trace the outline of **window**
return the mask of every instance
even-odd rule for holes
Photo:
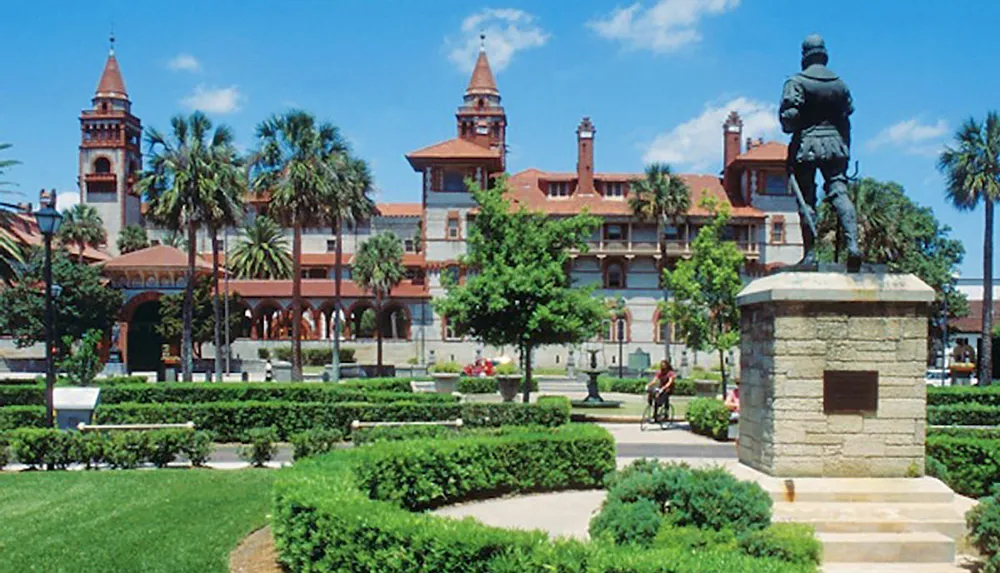
[[[323,268],[311,268],[307,269],[302,269],[302,277],[310,279],[322,279],[327,277],[327,271]]]
[[[622,265],[617,263],[613,263],[608,265],[605,272],[605,288],[616,289],[625,288],[625,274]]]
[[[784,221],[774,221],[772,225],[771,242],[777,244],[781,244],[785,243],[786,239],[785,234],[785,225]]]
[[[765,182],[763,192],[763,194],[770,195],[788,195],[788,186],[787,177],[785,174],[775,173],[768,173],[765,177]]]
[[[414,239],[404,239],[404,251],[410,253],[416,252],[415,249],[415,243]]]
[[[445,171],[443,177],[443,191],[452,192],[463,192],[467,190],[464,182],[465,177],[465,173],[458,171]]]
[[[447,235],[446,235],[449,240],[458,240],[460,237],[460,224],[459,219],[457,215],[453,216],[449,216],[447,223]]]
[[[405,274],[406,279],[412,281],[417,278],[418,269],[415,267],[406,267]]]
[[[476,129],[478,135],[488,135],[489,131],[489,126],[485,123],[478,123]]]
[[[625,232],[624,225],[620,224],[605,224],[605,240],[625,240]]]
[[[617,342],[620,340],[626,343],[630,338],[630,324],[627,315],[619,319],[614,319],[606,321],[605,340],[609,342]]]
[[[103,174],[110,173],[111,169],[111,164],[109,160],[104,157],[100,157],[94,161],[94,173]]]
[[[735,227],[731,225],[728,225],[723,228],[722,233],[722,240],[733,241],[736,239],[736,231]]]
[[[659,337],[658,342],[663,343],[670,341],[672,341],[671,332],[671,326],[669,322],[665,321],[658,321],[658,331]]]
[[[616,197],[620,198],[624,196],[624,184],[621,182],[605,182],[604,185],[605,192],[604,193],[605,197]]]
[[[548,182],[548,193],[549,197],[569,197],[569,186],[568,182]]]
[[[443,327],[443,335],[445,340],[459,340],[455,326],[449,321],[446,318],[442,317]]]
[[[680,231],[678,227],[674,225],[668,225],[664,227],[664,239],[671,241],[675,241],[680,239]]]
[[[335,252],[336,250],[336,246],[337,242],[335,238],[333,239],[327,239],[326,242],[326,251],[329,252]]]

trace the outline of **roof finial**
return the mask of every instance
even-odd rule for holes
[[[113,29],[113,23],[112,23],[110,36],[109,37],[110,46],[109,53],[111,56],[115,56],[115,37]]]
[[[485,52],[485,42],[486,36],[485,31],[481,31],[480,34],[480,52]]]

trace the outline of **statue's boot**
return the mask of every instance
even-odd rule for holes
[[[835,194],[832,200],[833,207],[836,211],[846,245],[847,255],[847,267],[849,272],[859,272],[863,259],[862,253],[858,245],[857,217],[855,208],[846,192]]]
[[[796,266],[808,266],[816,264],[817,260],[814,248],[815,239],[812,235],[812,231],[810,226],[806,221],[804,215],[800,220],[800,226],[803,245],[803,256]]]

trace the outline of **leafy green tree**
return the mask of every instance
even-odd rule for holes
[[[86,332],[77,344],[76,348],[66,353],[66,357],[58,363],[59,370],[67,376],[72,384],[79,386],[90,386],[103,367],[99,352],[99,346],[103,338],[103,332],[95,328]],[[63,348],[71,349],[75,341],[71,336],[63,336]]]
[[[122,229],[118,237],[116,246],[121,254],[125,254],[144,249],[149,247],[149,240],[145,228],[139,225],[128,225]]]
[[[375,317],[382,317],[382,307],[384,299],[390,296],[392,289],[400,283],[405,276],[405,268],[402,264],[403,248],[401,241],[391,232],[386,231],[372,237],[362,243],[356,254],[352,270],[355,282],[361,289],[373,293],[375,300]],[[383,364],[383,354],[382,350],[383,336],[382,320],[377,318],[375,331],[377,343],[377,364],[380,372]]]
[[[726,390],[727,376],[724,353],[740,341],[740,313],[735,299],[743,285],[740,274],[745,259],[735,243],[724,239],[723,234],[729,220],[729,206],[705,194],[698,204],[712,214],[712,219],[702,227],[692,244],[692,255],[690,259],[679,261],[673,271],[664,271],[664,278],[673,295],[671,300],[661,304],[661,310],[675,326],[689,347],[699,350],[718,352],[722,374],[723,394]]]
[[[213,282],[210,277],[204,276],[196,280],[194,303],[192,310],[193,324],[192,335],[197,355],[201,357],[201,345],[214,340],[215,324]],[[170,294],[160,298],[160,322],[156,327],[158,334],[165,340],[175,344],[181,339],[183,332],[183,316],[184,294]],[[236,312],[229,315],[230,331],[234,338],[249,336],[243,313]],[[243,308],[241,296],[235,293],[230,293],[230,308]],[[226,294],[222,293],[223,303]]]
[[[318,123],[312,115],[297,109],[265,119],[256,129],[261,148],[254,155],[252,161],[253,178],[252,187],[255,192],[270,192],[270,212],[283,224],[293,229],[292,263],[292,379],[302,380],[301,326],[302,308],[301,281],[302,229],[319,227],[326,219],[326,201],[336,180],[335,170],[331,168],[331,160],[348,152],[348,146],[336,127],[329,123]]]
[[[77,249],[77,257],[81,258],[86,247],[99,248],[106,243],[107,237],[101,217],[94,206],[86,204],[77,204],[68,209],[63,211],[63,220],[58,233],[60,242],[64,245],[74,245]]]
[[[82,263],[71,259],[60,249],[53,252],[52,272],[54,284],[60,285],[61,292],[54,300],[56,327],[54,338],[63,350],[62,339],[67,336],[72,340],[80,340],[90,329],[108,333],[123,303],[123,296],[119,290],[108,288],[99,267]],[[19,266],[12,286],[0,292],[0,331],[12,336],[19,348],[45,341],[45,308],[43,270],[44,256],[41,249],[35,248],[25,264]]]
[[[679,224],[690,208],[690,191],[685,182],[678,176],[674,176],[669,165],[662,163],[652,163],[646,167],[644,178],[631,183],[629,202],[629,206],[634,215],[643,220],[654,221],[658,223],[658,236],[662,238],[665,226],[672,224]],[[661,253],[661,261],[666,261],[666,243],[660,239]]]
[[[172,132],[170,139],[155,129],[150,129],[147,135],[149,169],[136,184],[136,190],[150,198],[150,218],[171,231],[186,233],[188,264],[186,281],[181,350],[183,379],[191,382],[193,366],[192,314],[197,254],[197,230],[205,224],[215,206],[216,194],[219,182],[214,174],[219,165],[218,157],[232,147],[233,137],[229,127],[221,125],[213,131],[213,123],[202,112],[195,112],[188,117],[178,115],[171,119]]]
[[[233,250],[226,264],[236,277],[247,279],[288,279],[292,274],[292,261],[288,251],[288,242],[280,226],[273,219],[259,214],[251,223],[242,228],[242,237]]]
[[[520,207],[514,210],[505,196],[506,180],[501,177],[491,189],[483,190],[472,180],[466,183],[480,209],[468,235],[468,253],[460,259],[462,264],[473,271],[462,284],[456,284],[453,278],[446,277],[447,296],[433,300],[434,309],[454,326],[459,336],[468,335],[494,346],[515,345],[525,359],[524,403],[529,400],[532,371],[531,354],[537,347],[548,344],[572,344],[594,337],[608,314],[603,300],[593,295],[594,287],[573,288],[566,270],[571,249],[586,251],[586,241],[601,222],[589,214],[557,219]]]
[[[938,166],[947,179],[946,195],[956,208],[963,210],[975,210],[980,203],[984,204],[985,220],[983,238],[983,307],[981,332],[983,342],[979,366],[979,380],[992,380],[992,346],[989,342],[993,328],[993,302],[992,298],[994,223],[994,203],[1000,199],[1000,114],[994,111],[987,114],[986,121],[981,123],[972,118],[968,119],[955,134],[955,147],[947,146],[940,156]]]

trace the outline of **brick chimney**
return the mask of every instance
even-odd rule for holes
[[[743,123],[739,115],[736,111],[731,111],[723,125],[724,141],[724,167],[723,171],[725,171],[740,153]]]
[[[595,193],[594,179],[594,136],[596,131],[588,116],[584,117],[578,127],[576,132],[578,137],[578,150],[577,173],[578,186],[577,191],[583,194],[591,194]]]

